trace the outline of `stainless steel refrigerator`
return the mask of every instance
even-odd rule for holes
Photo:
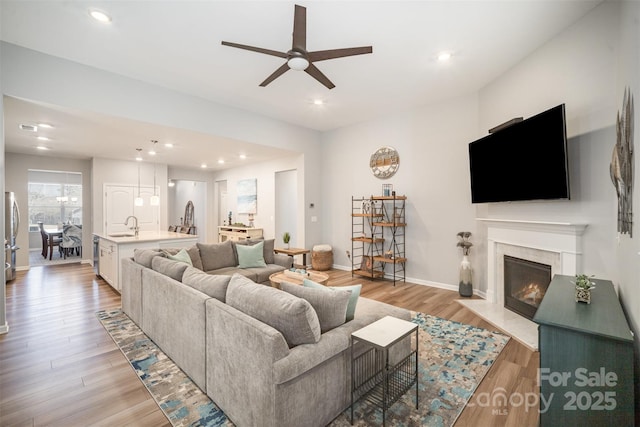
[[[5,192],[5,273],[6,281],[14,280],[16,273],[16,252],[19,248],[16,244],[20,221],[20,216],[17,201],[13,192]]]

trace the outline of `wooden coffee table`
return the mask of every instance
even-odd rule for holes
[[[308,275],[294,274],[282,272],[275,273],[270,275],[269,279],[273,287],[280,288],[280,283],[285,282],[302,285],[304,277],[306,278],[320,284],[325,285],[328,283],[329,275],[325,273],[313,271],[308,271]]]

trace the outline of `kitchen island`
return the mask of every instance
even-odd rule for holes
[[[94,233],[94,242],[97,242],[97,259],[93,261],[98,263],[97,273],[119,293],[121,290],[121,259],[133,257],[134,249],[146,249],[187,248],[195,245],[199,237],[195,235],[164,231],[140,231],[137,237],[132,233],[116,233],[110,234]]]

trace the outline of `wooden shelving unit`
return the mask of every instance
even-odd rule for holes
[[[393,196],[352,197],[352,274],[374,279],[387,277],[393,280],[394,284],[399,280],[406,281],[405,266],[407,260],[405,253],[405,208],[406,196]]]

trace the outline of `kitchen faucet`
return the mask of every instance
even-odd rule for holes
[[[133,230],[134,230],[135,236],[138,237],[139,233],[139,231],[138,220],[136,216],[131,215],[126,218],[124,225],[127,226],[130,218],[133,218],[134,220],[134,226],[132,227],[129,228]]]

